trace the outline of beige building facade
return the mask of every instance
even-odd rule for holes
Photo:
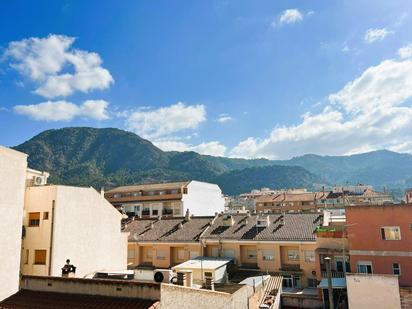
[[[109,270],[124,270],[127,266],[127,233],[121,233],[121,223],[122,215],[107,202],[104,197],[92,188],[85,188],[55,185],[26,187],[24,218],[23,222],[25,231],[21,252],[22,257],[21,264],[21,270],[24,275],[61,276],[61,269],[65,264],[68,258],[76,268],[76,277],[82,277],[87,276],[97,271]]]
[[[27,165],[27,155],[23,153],[4,147],[0,146],[0,210],[3,217],[0,226],[0,232],[2,236],[0,239],[0,301],[9,296],[17,292],[19,284],[20,260],[20,250],[21,246],[24,193]]]

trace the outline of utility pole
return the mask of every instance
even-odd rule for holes
[[[331,267],[330,262],[331,258],[329,257],[325,257],[326,266],[327,270],[328,290],[329,305],[329,309],[334,309],[334,302],[333,291],[332,282]]]

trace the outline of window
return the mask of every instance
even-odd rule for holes
[[[219,255],[219,249],[217,248],[212,248],[211,253],[213,258],[214,257],[218,257]]]
[[[381,236],[383,240],[399,240],[401,239],[400,228],[398,227],[382,227],[381,230]]]
[[[146,258],[151,259],[152,259],[153,254],[152,253],[152,249],[148,249],[146,252]]]
[[[35,250],[34,263],[35,264],[41,265],[45,265],[46,264],[46,260],[47,250]]]
[[[183,260],[185,257],[185,251],[182,249],[178,249],[177,254],[178,259]]]
[[[188,193],[188,189],[187,188],[183,188],[183,194],[187,194]]]
[[[135,257],[135,252],[134,248],[130,248],[132,249],[128,249],[128,259],[134,259]]]
[[[393,267],[392,265],[393,270],[393,274],[396,275],[401,275],[401,271],[400,264],[398,263],[393,263]]]
[[[158,215],[158,210],[157,209],[153,209],[152,211],[152,215]]]
[[[303,252],[305,253],[305,262],[315,262],[315,252],[313,251],[307,251]]]
[[[308,287],[316,288],[317,286],[317,282],[316,278],[308,278]]]
[[[33,213],[29,213],[29,227],[38,227],[40,224],[40,212],[31,212]]]
[[[156,250],[157,259],[160,260],[165,260],[165,252],[162,250]]]
[[[361,273],[372,274],[372,263],[368,261],[360,261],[362,262],[358,262],[357,267],[358,273]]]
[[[49,212],[44,212],[43,215],[43,220],[48,220],[49,218]]]
[[[224,249],[223,251],[223,255],[224,257],[233,258],[235,257],[235,251],[232,249]]]
[[[274,258],[273,251],[271,250],[262,250],[262,252],[263,260],[268,261],[274,260]]]
[[[196,251],[190,251],[190,259],[194,259],[198,257],[199,255],[200,254]]]
[[[247,255],[248,259],[252,259],[252,260],[256,259],[256,250],[247,250]]]
[[[288,250],[288,259],[291,261],[298,261],[299,259],[299,251],[297,250]]]
[[[113,196],[113,198],[120,198],[121,196],[121,194],[119,193],[115,193]]]
[[[27,248],[25,251],[25,255],[24,262],[25,260],[24,264],[28,264],[29,262],[29,251]]]

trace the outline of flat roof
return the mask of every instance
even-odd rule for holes
[[[182,269],[182,268],[191,269],[217,269],[229,263],[232,259],[228,258],[224,258],[202,257],[197,257],[197,258],[189,260],[185,262],[172,267],[173,269],[177,268]]]

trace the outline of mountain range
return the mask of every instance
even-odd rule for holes
[[[155,146],[150,142],[133,133],[113,128],[68,127],[68,128],[48,130],[13,148],[28,154],[29,167],[50,172],[50,182],[54,183],[100,187],[110,187],[135,183],[189,180],[193,179],[218,183],[224,193],[232,195],[263,187],[280,188],[306,187],[310,189],[315,189],[325,185],[365,183],[380,188],[385,187],[400,192],[407,187],[412,186],[412,155],[383,150],[348,156],[322,156],[310,154],[286,160],[253,159],[251,160],[201,155],[195,152],[165,152]]]

